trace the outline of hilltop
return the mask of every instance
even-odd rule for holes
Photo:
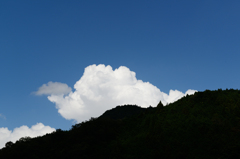
[[[107,111],[98,118],[92,118],[87,121],[73,125],[69,131],[63,131],[59,129],[52,133],[39,137],[34,138],[26,137],[22,138],[15,143],[8,142],[5,148],[0,150],[0,158],[14,158],[18,157],[25,158],[42,158],[46,159],[59,158],[113,158],[117,159],[128,158],[164,158],[168,159],[175,158],[186,158],[190,159],[195,158],[215,159],[222,158],[240,158],[240,90],[219,90],[213,91],[207,90],[203,92],[197,92],[193,95],[184,97],[174,103],[163,106],[160,101],[157,107],[142,108],[138,106],[134,105],[117,106],[117,107]]]

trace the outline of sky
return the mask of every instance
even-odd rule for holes
[[[123,0],[119,1],[103,0],[82,1],[72,0],[20,0],[0,0],[0,148],[4,147],[7,141],[15,141],[24,136],[35,137],[50,133],[56,129],[69,130],[73,124],[81,122],[100,115],[105,111],[118,105],[131,104],[136,104],[143,107],[156,106],[160,100],[165,104],[174,102],[187,94],[192,94],[197,91],[224,89],[239,89],[240,74],[238,73],[240,56],[240,1],[236,0],[224,1],[207,0],[197,1],[185,0],[181,1],[171,0],[167,1],[157,0]]]

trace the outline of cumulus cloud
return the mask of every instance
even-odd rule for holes
[[[184,93],[181,92],[177,90],[170,90],[169,93],[170,94],[165,97],[165,102],[161,100],[165,106],[167,102],[168,103],[172,103],[187,95],[191,95],[195,93],[196,91],[197,90],[192,90],[190,89],[188,90]]]
[[[55,103],[59,113],[66,119],[70,120],[72,119],[78,122],[82,121],[87,120],[91,117],[97,117],[101,115],[105,111],[114,107],[118,105],[131,104],[136,104],[143,107],[156,106],[160,100],[161,100],[164,105],[171,103],[179,99],[188,94],[193,94],[196,90],[188,90],[185,94],[177,90],[170,90],[169,94],[162,92],[155,86],[148,82],[144,82],[136,78],[136,73],[132,71],[128,68],[124,66],[120,66],[118,69],[113,70],[111,66],[107,66],[100,64],[102,65],[91,65],[85,68],[83,76],[75,83],[74,88],[75,90],[67,94],[63,94],[49,93],[50,92],[55,92],[56,88],[55,86],[53,91],[49,84],[41,86],[40,89],[44,86],[44,90],[48,90],[48,93],[39,93],[42,94],[51,94],[47,97],[51,102]],[[65,85],[64,89],[69,87],[62,83],[58,83],[59,86]]]
[[[0,128],[0,148],[2,148],[4,147],[6,142],[10,141],[15,142],[21,138],[22,137],[27,137],[25,136],[34,137],[41,136],[51,132],[55,131],[55,129],[48,126],[45,126],[41,123],[36,123],[38,124],[34,125],[30,128],[26,126],[22,126],[14,129],[13,131],[9,130],[7,129],[9,128],[3,128],[5,127]]]
[[[49,81],[51,82],[49,82],[46,84],[44,84],[40,87],[39,88],[37,92],[34,92],[34,94],[39,95],[54,95],[52,94],[56,95],[67,94],[71,92],[73,90],[69,87],[68,86],[68,85],[63,83],[55,82]]]

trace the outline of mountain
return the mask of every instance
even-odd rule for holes
[[[98,118],[102,118],[117,119],[122,119],[135,115],[139,114],[147,110],[145,109],[147,108],[142,108],[136,105],[125,105],[123,106],[117,106],[117,107],[110,110],[108,110]],[[150,107],[146,109],[150,109],[153,107]]]
[[[81,158],[85,159],[94,158],[105,158],[118,159],[129,158],[144,159],[148,158],[179,159],[183,158],[190,159],[223,159],[240,158],[240,91],[231,89],[229,90],[219,90],[213,91],[207,90],[203,92],[197,92],[193,95],[182,98],[174,103],[163,106],[160,101],[157,107],[142,108],[135,105],[118,106],[106,112],[98,118],[92,118],[88,121],[73,125],[69,131],[63,131],[59,129],[52,133],[39,137],[34,138],[26,137],[20,139],[15,143],[8,142],[5,148],[0,150],[0,158],[8,159],[15,158],[48,159],[57,158]]]

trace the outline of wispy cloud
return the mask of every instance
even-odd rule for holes
[[[143,107],[148,107],[149,105],[156,106],[161,99],[163,104],[171,103],[181,98],[187,94],[194,94],[195,90],[188,90],[185,94],[177,90],[170,90],[169,94],[162,92],[155,86],[148,82],[144,82],[136,78],[136,73],[132,71],[128,68],[124,66],[122,66],[117,69],[113,70],[111,66],[99,65],[91,65],[87,67],[86,66],[83,76],[78,80],[74,86],[75,91],[70,91],[69,87],[65,84],[59,83],[53,87],[49,83],[40,87],[38,91],[40,95],[43,94],[51,94],[47,97],[51,102],[55,103],[59,113],[66,119],[73,119],[78,122],[80,122],[88,119],[91,117],[96,117],[102,114],[106,110],[110,109],[118,105],[129,104],[136,104]],[[57,85],[64,86],[64,90],[68,90],[63,92],[70,92],[67,94],[56,94],[57,90]],[[47,90],[46,92],[41,90]]]
[[[2,114],[0,114],[0,118],[7,120],[6,119],[6,117]]]
[[[72,89],[66,84],[58,82],[53,82],[51,81],[46,84],[44,84],[40,87],[39,87],[38,91],[34,92],[33,93],[33,94],[40,95],[57,95],[66,94],[70,93]]]

